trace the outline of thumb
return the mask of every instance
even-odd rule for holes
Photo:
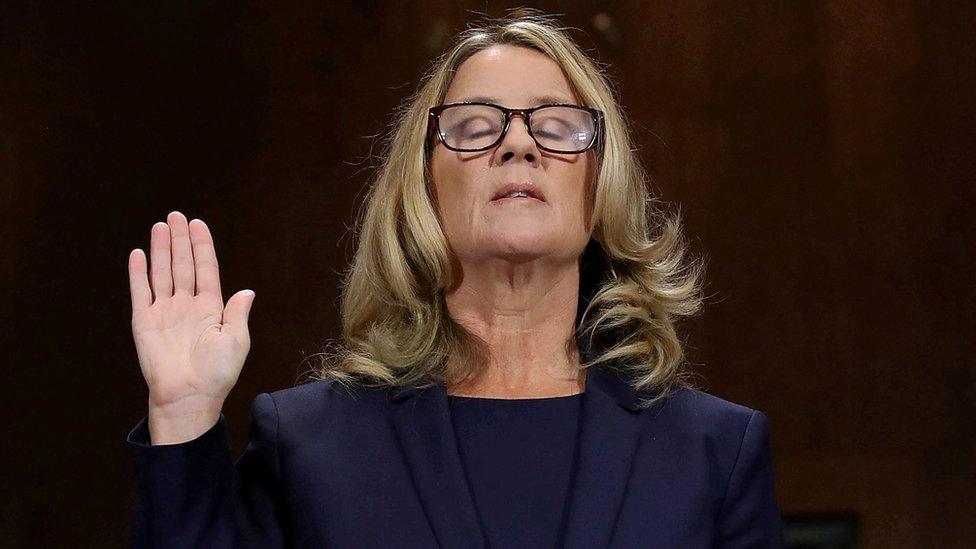
[[[255,292],[251,290],[243,290],[234,294],[228,301],[223,311],[222,326],[222,330],[229,333],[242,342],[249,340],[248,327],[248,320],[255,296]]]

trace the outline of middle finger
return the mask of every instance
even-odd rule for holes
[[[169,214],[167,219],[172,237],[172,259],[174,290],[174,295],[181,290],[193,297],[195,286],[195,278],[192,251],[189,236],[187,219],[182,213],[175,211]]]

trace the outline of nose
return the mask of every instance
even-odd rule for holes
[[[531,164],[535,165],[538,162],[540,155],[538,148],[533,138],[529,133],[524,117],[520,114],[515,114],[512,119],[505,135],[497,150],[501,162],[507,162],[521,157]]]

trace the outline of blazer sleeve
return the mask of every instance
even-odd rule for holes
[[[732,470],[719,516],[718,529],[719,546],[723,548],[785,548],[782,520],[775,493],[774,473],[771,455],[768,419],[761,411],[754,410],[746,426],[735,463]]]
[[[263,392],[252,403],[249,437],[245,450],[236,462],[232,462],[226,430],[226,419],[223,413],[212,428],[194,440],[176,444],[152,446],[146,416],[127,436],[127,445],[135,465],[138,493],[131,517],[131,546],[139,548],[200,547],[283,547],[286,542],[283,527],[283,503],[277,445],[278,413],[272,396]]]

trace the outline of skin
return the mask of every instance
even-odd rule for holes
[[[556,154],[540,150],[529,134],[522,117],[514,116],[506,136],[492,149],[474,153],[453,152],[438,142],[431,154],[432,182],[444,230],[463,270],[463,282],[445,298],[450,316],[489,343],[491,362],[482,376],[448,387],[448,394],[497,398],[539,398],[577,394],[585,390],[585,377],[578,374],[579,352],[572,340],[579,287],[578,260],[591,236],[586,226],[586,175],[594,159],[592,150],[582,154]],[[538,51],[509,45],[490,47],[463,62],[450,86],[444,104],[489,97],[493,103],[512,108],[525,108],[554,101],[540,97],[549,96],[562,102],[578,104],[570,83],[557,63]],[[491,203],[493,194],[508,181],[536,183],[546,198],[544,203],[529,199]]]

